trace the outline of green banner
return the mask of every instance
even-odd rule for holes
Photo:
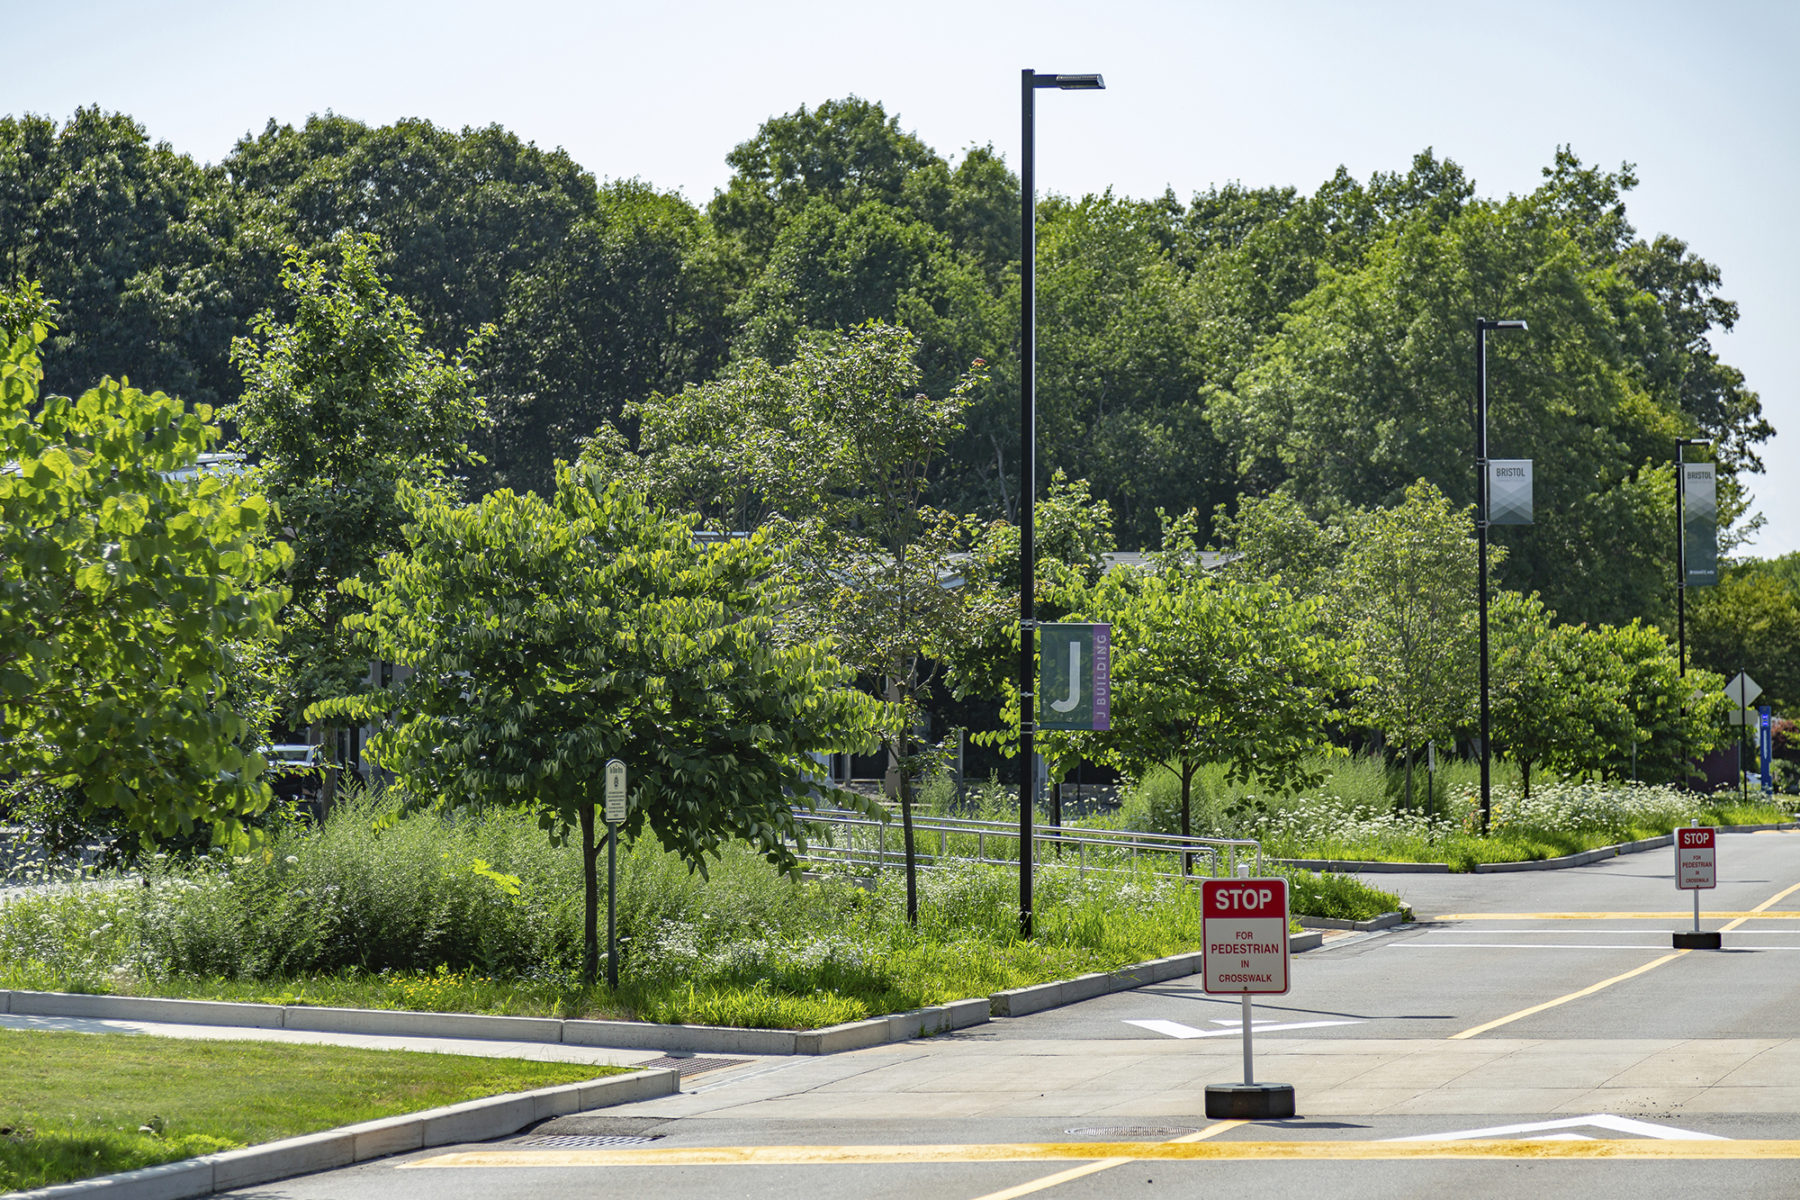
[[[1684,463],[1683,468],[1683,491],[1681,521],[1684,579],[1686,586],[1709,586],[1718,583],[1716,470],[1713,463]]]
[[[1106,730],[1110,728],[1110,624],[1045,623],[1038,627],[1040,659],[1037,726],[1046,730]]]

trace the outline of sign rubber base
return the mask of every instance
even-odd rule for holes
[[[1678,931],[1673,933],[1673,949],[1718,950],[1722,948],[1722,934],[1718,931]]]
[[[1296,1111],[1295,1093],[1292,1084],[1220,1084],[1205,1086],[1205,1115],[1210,1120],[1229,1119],[1270,1120],[1294,1118]]]

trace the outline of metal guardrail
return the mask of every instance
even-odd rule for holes
[[[1158,877],[1177,878],[1234,876],[1240,857],[1254,862],[1254,874],[1262,873],[1261,843],[1254,839],[1206,838],[1133,831],[1115,831],[1039,824],[1033,831],[1034,860],[1042,864],[1073,865],[1080,874],[1137,872],[1145,859],[1164,860],[1174,869],[1152,871]],[[808,847],[798,860],[809,864],[879,870],[904,864],[903,833],[897,813],[885,820],[846,810],[820,809],[800,817],[808,828]],[[917,865],[927,868],[954,863],[1017,864],[1019,830],[1015,823],[974,819],[915,815],[913,822]]]

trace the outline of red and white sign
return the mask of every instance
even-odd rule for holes
[[[1279,878],[1202,880],[1204,989],[1209,994],[1281,994],[1289,991],[1288,882]]]
[[[1678,890],[1712,889],[1716,887],[1716,852],[1715,829],[1708,827],[1679,827],[1674,830],[1675,870]]]

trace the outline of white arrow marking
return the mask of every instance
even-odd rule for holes
[[[1554,1131],[1590,1126],[1642,1137],[1670,1140],[1729,1140],[1718,1135],[1661,1126],[1608,1114],[1593,1114],[1559,1120],[1385,1139],[1398,1142],[1513,1138],[1521,1134],[1548,1134]]]
[[[1176,1038],[1188,1039],[1240,1035],[1242,1031],[1242,1021],[1214,1021],[1225,1028],[1210,1030],[1203,1030],[1168,1020],[1152,1019],[1148,1020],[1126,1020],[1125,1023]],[[1278,1023],[1252,1022],[1252,1032],[1259,1033],[1343,1025],[1359,1022],[1352,1020],[1322,1020],[1318,1021]]]
[[[1080,643],[1071,639],[1069,643],[1069,694],[1065,699],[1051,702],[1052,710],[1063,713],[1072,711],[1080,702],[1081,692],[1079,668],[1080,658]]]

